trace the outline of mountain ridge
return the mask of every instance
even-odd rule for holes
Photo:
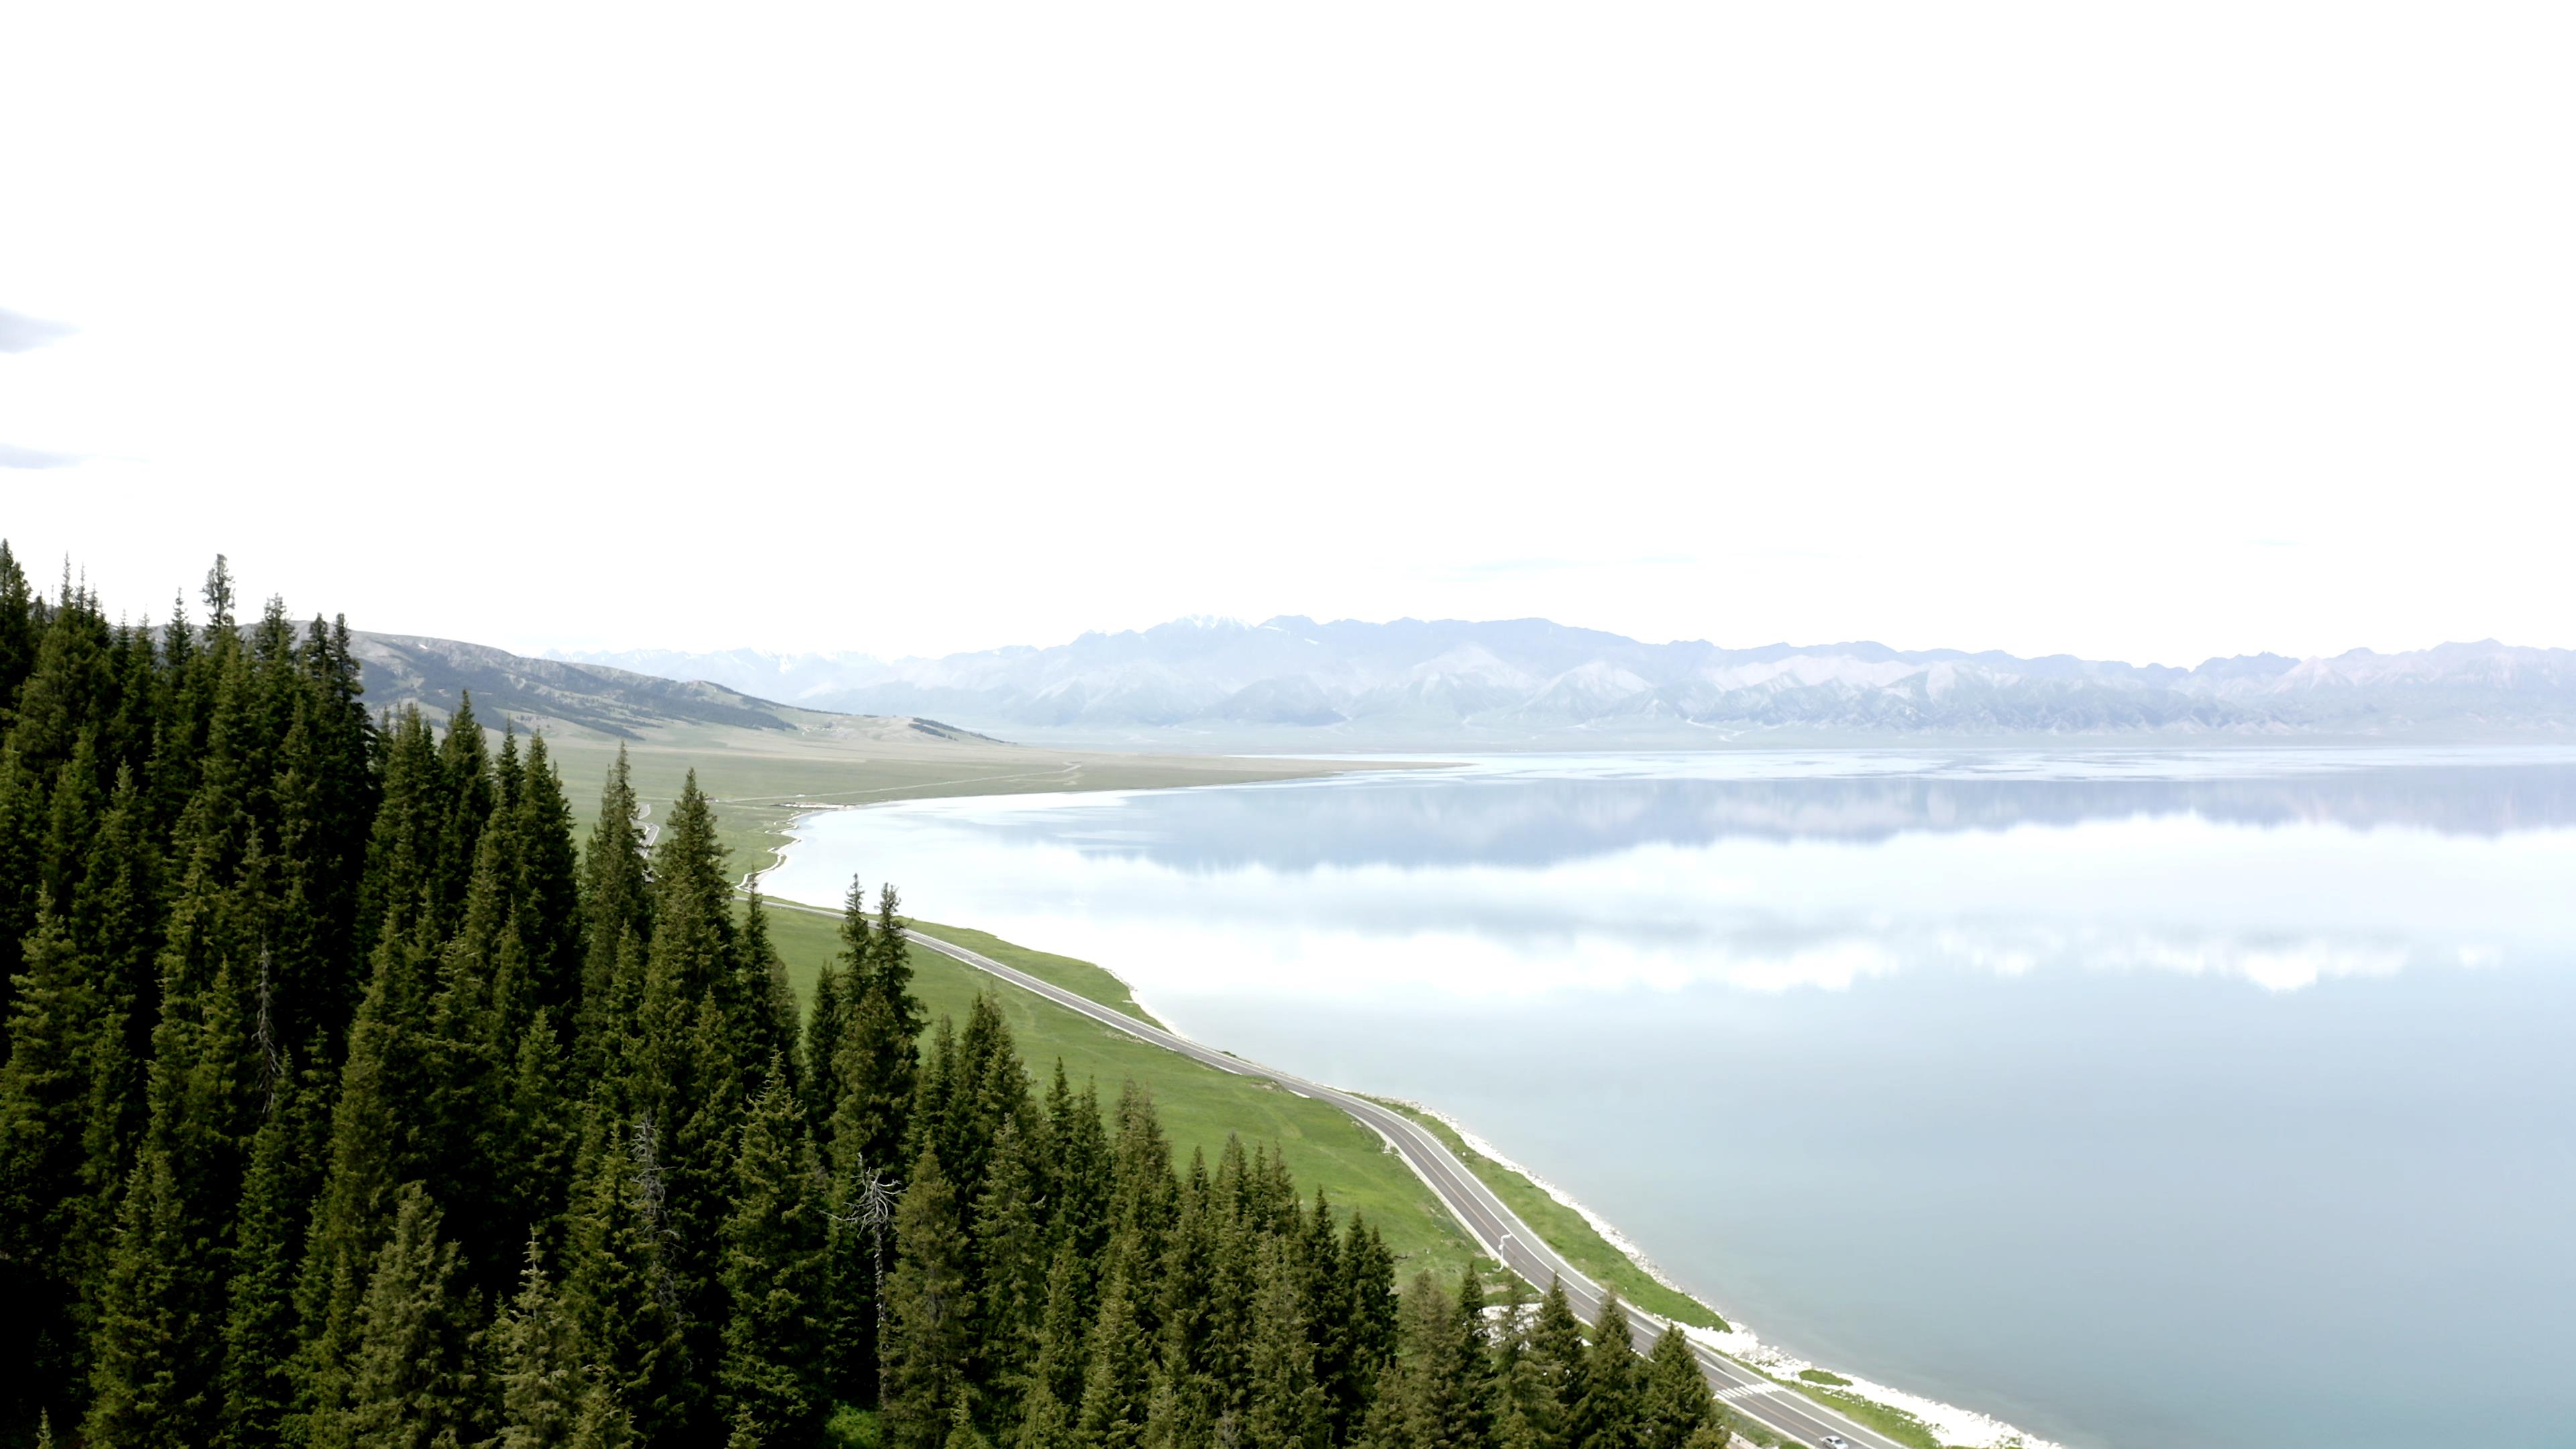
[[[1286,614],[1257,623],[1187,618],[1128,632],[1089,631],[1067,643],[892,660],[854,653],[601,651],[545,657],[715,684],[811,709],[938,716],[973,728],[1072,737],[1192,735],[1309,744],[1589,743],[1845,736],[2242,735],[2576,734],[2576,651],[2505,645],[2492,639],[2384,654],[2365,648],[2301,659],[2271,652],[2210,658],[2190,667],[1953,649],[1899,650],[1871,640],[1729,649],[1701,640],[1654,644],[1546,620],[1334,622]]]

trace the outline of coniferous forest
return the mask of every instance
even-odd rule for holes
[[[1558,1295],[1491,1306],[1481,1280],[1407,1285],[1370,1225],[1299,1189],[1265,1145],[1177,1164],[1146,1097],[1030,1070],[993,1009],[929,1023],[911,992],[895,891],[848,895],[839,956],[801,1005],[790,993],[757,899],[739,899],[694,781],[648,849],[621,759],[584,839],[541,737],[490,739],[466,706],[441,730],[413,711],[370,713],[345,622],[293,622],[279,601],[244,617],[220,558],[196,602],[155,625],[117,619],[70,577],[46,597],[0,543],[0,1335],[0,1444],[159,1446],[888,1446],[892,1449],[1195,1449],[1679,1449],[1723,1443],[1707,1388],[1677,1335],[1639,1357],[1615,1305],[1588,1331]]]

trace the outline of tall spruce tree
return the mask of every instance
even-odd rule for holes
[[[295,1308],[300,1262],[329,1126],[324,1107],[331,1074],[285,1059],[255,1137],[234,1228],[233,1263],[223,1330],[222,1413],[216,1445],[247,1449],[279,1443],[286,1436],[296,1397],[295,1363],[302,1336]]]
[[[843,973],[838,962],[826,961],[817,972],[805,1018],[803,1048],[805,1071],[801,1083],[807,1119],[812,1127],[818,1150],[829,1160],[831,1121],[846,1090],[839,1068],[839,1048],[847,1027],[849,1004],[843,993]]]
[[[1642,1426],[1641,1374],[1624,1305],[1614,1289],[1606,1291],[1583,1358],[1566,1434],[1572,1449],[1634,1449]]]
[[[9,721],[18,692],[33,667],[37,640],[36,620],[27,576],[5,540],[0,540],[0,728]]]
[[[397,1207],[393,1232],[376,1258],[358,1311],[346,1395],[310,1426],[310,1443],[317,1449],[431,1449],[475,1443],[486,1426],[475,1368],[479,1307],[462,1282],[459,1250],[441,1237],[441,1215],[424,1190],[415,1183],[404,1190]]]
[[[1400,1421],[1404,1442],[1416,1449],[1484,1449],[1485,1438],[1479,1427],[1490,1411],[1479,1395],[1484,1386],[1482,1373],[1469,1374],[1467,1362],[1474,1348],[1456,1299],[1426,1273],[1416,1276],[1405,1294],[1403,1308],[1407,1354],[1401,1361],[1399,1384],[1403,1399]]]
[[[515,845],[511,919],[527,964],[529,1007],[548,1011],[557,1031],[568,1035],[577,1017],[584,975],[584,913],[581,908],[581,869],[573,846],[571,810],[542,734],[530,738],[508,829]]]
[[[574,1021],[579,1073],[586,1082],[624,1071],[628,1064],[617,1044],[626,1034],[625,1027],[641,996],[643,951],[652,933],[651,896],[640,810],[625,749],[622,744],[604,785],[597,816],[581,861],[579,893],[584,947]]]
[[[1299,1281],[1294,1251],[1286,1239],[1273,1235],[1262,1239],[1256,1295],[1250,1306],[1253,1331],[1245,1372],[1246,1383],[1235,1441],[1250,1449],[1323,1449],[1327,1427],[1324,1392],[1316,1377],[1314,1343],[1309,1333],[1306,1296]]]
[[[1398,1300],[1394,1290],[1393,1259],[1373,1223],[1355,1210],[1348,1221],[1341,1250],[1341,1311],[1346,1317],[1351,1372],[1363,1382],[1375,1383],[1380,1369],[1394,1359],[1398,1346]]]
[[[1140,1228],[1131,1223],[1118,1229],[1107,1251],[1096,1318],[1089,1332],[1088,1353],[1077,1423],[1078,1440],[1089,1449],[1135,1449],[1143,1440],[1151,1407],[1154,1357],[1153,1341],[1139,1312],[1140,1302],[1152,1289],[1150,1261]]]
[[[1015,1116],[1004,1116],[994,1137],[981,1195],[969,1229],[974,1249],[970,1262],[976,1317],[971,1336],[974,1347],[970,1373],[976,1384],[1009,1400],[1020,1392],[1038,1347],[1034,1334],[1045,1317],[1051,1257],[1044,1211],[1047,1194],[1043,1180],[1044,1143]]]
[[[519,1291],[503,1308],[492,1331],[498,1348],[500,1415],[497,1449],[569,1449],[594,1402],[607,1399],[606,1387],[585,1369],[585,1348],[578,1325],[564,1307],[561,1293],[542,1270],[540,1242],[532,1235],[526,1250]]]
[[[1713,1422],[1714,1397],[1684,1331],[1677,1325],[1668,1325],[1656,1342],[1644,1368],[1639,1392],[1641,1449],[1685,1449],[1692,1437]]]
[[[775,1063],[743,1126],[735,1168],[731,1213],[724,1226],[721,1280],[728,1306],[719,1375],[726,1418],[758,1425],[765,1443],[786,1446],[809,1443],[828,1408],[819,1358],[825,1247],[818,1170],[783,1059]]]
[[[947,1438],[953,1405],[965,1387],[964,1370],[970,1349],[973,1311],[967,1276],[968,1247],[953,1191],[934,1152],[925,1152],[914,1164],[896,1221],[897,1263],[886,1285],[889,1314],[883,1346],[885,1385],[880,1414],[888,1449],[938,1449]]]
[[[588,1369],[600,1379],[615,1422],[630,1426],[641,1442],[652,1443],[685,1431],[698,1402],[698,1383],[682,1328],[682,1292],[664,1257],[668,1237],[657,1131],[649,1120],[618,1118],[599,1105],[590,1110],[567,1216],[563,1305],[579,1335]]]
[[[68,1390],[83,1370],[84,1327],[77,1319],[84,1277],[98,1266],[89,1246],[101,1236],[97,1200],[84,1190],[85,1130],[93,1069],[105,1035],[115,1028],[98,989],[98,964],[75,945],[69,927],[47,905],[26,941],[20,985],[9,1027],[10,1051],[0,1070],[0,1294],[21,1307],[0,1324],[0,1351],[27,1370],[8,1389],[10,1423],[31,1422],[42,1408],[73,1414],[78,1395]]]
[[[1534,1391],[1530,1414],[1547,1449],[1573,1449],[1573,1410],[1581,1395],[1585,1358],[1585,1342],[1582,1324],[1573,1311],[1560,1282],[1552,1277],[1530,1328],[1527,1354]]]

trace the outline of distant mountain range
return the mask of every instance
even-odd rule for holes
[[[1140,631],[1086,634],[1068,644],[891,660],[853,654],[687,653],[642,650],[548,656],[673,680],[697,680],[815,710],[937,717],[971,729],[1072,740],[1202,735],[1214,741],[1310,747],[1624,743],[1907,736],[2224,735],[2576,736],[2576,650],[2513,647],[2486,640],[2389,655],[2366,650],[2304,660],[2269,654],[2214,659],[2190,668],[1948,650],[1901,651],[1870,643],[1728,649],[1700,641],[1655,644],[1540,620],[1332,622],[1287,616],[1260,623],[1187,619]]]

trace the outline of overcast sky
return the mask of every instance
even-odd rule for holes
[[[2451,637],[2576,646],[2576,44],[2566,5],[1421,5],[1417,4],[717,7],[322,8],[7,6],[0,41],[0,529],[49,583],[67,552],[116,605],[156,615],[224,549],[252,589],[375,627],[508,645],[942,652],[1144,625],[1182,614],[1556,618],[1656,639],[1845,640],[2186,662],[2217,653],[2417,647]]]

